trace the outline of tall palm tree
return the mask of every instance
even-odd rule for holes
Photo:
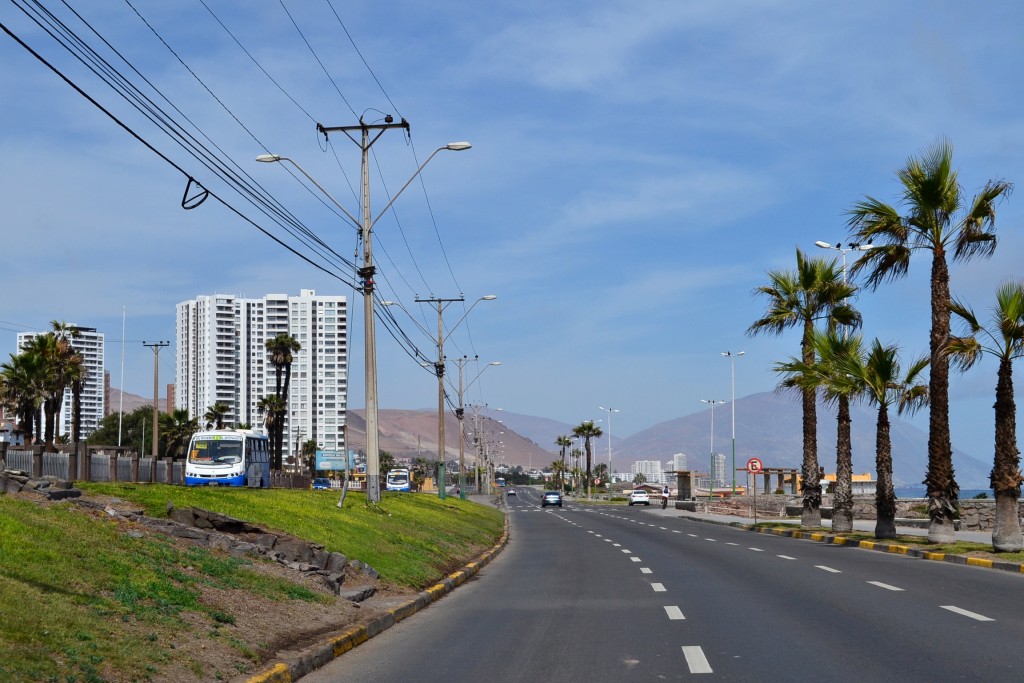
[[[572,443],[572,439],[567,435],[560,435],[555,440],[555,445],[560,446],[560,453],[561,467],[557,470],[559,479],[558,480],[559,484],[558,488],[559,492],[564,490],[564,474],[566,469],[565,462],[567,448],[571,447]]]
[[[573,434],[584,439],[584,447],[586,459],[586,475],[587,497],[591,498],[592,466],[591,465],[592,460],[591,439],[602,437],[603,431],[592,421],[585,421],[573,428]]]
[[[973,310],[958,300],[951,301],[951,312],[965,323],[966,335],[959,337],[952,337],[947,347],[947,352],[960,369],[968,369],[985,353],[998,359],[995,411],[995,443],[994,464],[990,476],[990,486],[994,489],[996,504],[996,515],[993,533],[993,547],[996,552],[1019,552],[1024,546],[1018,512],[1018,503],[1021,493],[1020,459],[1016,435],[1016,411],[1012,375],[1012,361],[1024,355],[1024,282],[1006,282],[997,289],[991,324],[987,327],[980,323]],[[982,336],[987,339],[983,342],[978,339]]]
[[[10,361],[0,364],[0,399],[4,406],[12,410],[18,423],[17,428],[25,437],[25,444],[34,444],[34,437],[42,436],[34,427],[38,419],[44,396],[43,381],[43,358],[26,350],[16,355],[10,354]]]
[[[812,345],[816,359],[812,364],[805,364],[802,359],[791,358],[789,362],[777,364],[775,370],[786,376],[781,385],[802,390],[810,389],[822,391],[826,403],[837,405],[836,483],[834,489],[832,524],[833,531],[847,533],[853,530],[852,454],[850,400],[863,390],[863,384],[853,371],[861,362],[861,339],[859,335],[850,336],[832,331],[815,331],[812,336]]]
[[[230,407],[225,403],[218,401],[208,408],[203,418],[206,423],[208,428],[212,427],[219,430],[224,429],[225,423],[225,418],[230,411]]]
[[[174,409],[171,414],[163,413],[159,415],[161,436],[165,441],[165,454],[173,460],[183,454],[193,434],[199,430],[199,422],[197,418],[191,418],[187,409]]]
[[[293,337],[285,333],[280,333],[272,339],[266,341],[265,346],[270,355],[270,360],[275,369],[275,396],[281,399],[277,404],[278,415],[274,416],[277,430],[274,439],[274,468],[278,470],[282,469],[283,459],[283,441],[284,425],[288,408],[288,398],[290,386],[291,369],[295,353],[301,349],[300,343]]]
[[[920,157],[911,157],[896,174],[902,187],[901,202],[906,211],[902,216],[897,208],[869,196],[849,210],[852,240],[874,244],[851,268],[852,274],[862,271],[868,274],[867,285],[874,289],[886,281],[901,277],[908,273],[911,253],[916,250],[931,251],[931,301],[928,468],[925,480],[930,520],[928,541],[939,543],[955,541],[954,520],[958,505],[959,487],[955,479],[949,423],[949,358],[944,353],[950,334],[950,295],[947,256],[960,261],[991,256],[996,246],[995,225],[995,207],[998,200],[1011,192],[1012,185],[1004,181],[988,181],[980,192],[966,205],[956,171],[952,167],[952,144],[944,140],[937,143]]]
[[[768,272],[769,284],[756,288],[755,293],[768,297],[767,313],[748,328],[747,334],[751,336],[765,332],[779,334],[793,326],[801,329],[801,361],[808,366],[813,365],[815,359],[812,341],[815,324],[823,320],[829,328],[835,325],[856,326],[860,321],[860,314],[845,301],[857,290],[845,281],[835,259],[809,258],[798,247],[796,251],[797,267],[791,271],[776,270]],[[817,425],[816,404],[816,391],[812,388],[804,388],[802,392],[802,427],[803,445],[802,478],[803,507],[801,525],[808,527],[821,526],[821,489],[817,451],[816,429]]]
[[[884,345],[875,338],[862,364],[853,367],[849,370],[858,376],[863,385],[863,394],[870,404],[877,406],[876,433],[876,514],[875,536],[880,539],[896,537],[895,517],[896,506],[892,475],[892,454],[888,411],[891,406],[896,406],[897,414],[911,414],[928,403],[927,385],[921,382],[921,376],[929,362],[928,356],[922,357],[913,362],[903,375],[898,355],[898,347],[894,345]]]
[[[279,430],[283,433],[283,417],[286,411],[286,405],[284,399],[275,395],[269,395],[260,399],[257,405],[258,412],[265,416],[264,423],[269,437],[272,443],[277,443]],[[277,470],[281,470],[281,452],[275,449],[274,460],[272,467]]]

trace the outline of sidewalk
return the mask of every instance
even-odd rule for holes
[[[674,509],[671,505],[665,511],[659,506],[651,504],[651,511],[659,515],[679,516],[726,525],[738,524],[743,525],[751,525],[755,523],[754,517],[702,513]],[[991,544],[992,540],[992,533],[979,531],[956,531],[957,540]],[[791,526],[795,529],[800,529],[800,520],[791,518],[783,518],[758,515],[757,523],[774,522],[780,525]],[[927,528],[901,526],[897,526],[897,534],[902,535],[927,536]],[[875,520],[854,520],[854,530],[859,532],[874,533]],[[831,528],[831,520],[822,519],[821,526]]]

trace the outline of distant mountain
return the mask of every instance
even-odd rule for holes
[[[127,414],[142,406],[152,406],[152,398],[147,398],[127,392],[123,392],[123,412]],[[120,391],[112,386],[109,390],[109,402],[106,409],[108,413],[115,413],[122,409],[122,401]],[[166,407],[166,397],[159,397],[159,404],[162,412]]]
[[[766,467],[800,468],[802,458],[801,403],[796,395],[764,392],[736,400],[736,465],[741,468],[751,456],[760,458]],[[622,457],[628,462],[643,459],[667,460],[677,453],[686,453],[690,469],[707,471],[711,449],[711,414],[709,410],[657,424],[614,445],[616,460]],[[894,477],[897,486],[918,485],[923,480],[927,465],[927,434],[910,423],[890,416]],[[868,406],[855,405],[851,407],[854,472],[874,472],[876,411]],[[835,472],[836,421],[834,408],[818,405],[818,462],[829,472]],[[986,488],[991,465],[954,448],[954,465],[958,482],[962,488]],[[714,451],[732,456],[731,404],[726,403],[714,408]]]

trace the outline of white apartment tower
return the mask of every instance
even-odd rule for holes
[[[646,482],[652,484],[660,484],[664,483],[664,479],[662,467],[662,462],[655,460],[639,460],[632,464],[632,473],[635,478],[636,473],[643,474]]]
[[[70,339],[73,348],[83,356],[86,374],[82,390],[79,438],[84,439],[97,429],[105,414],[104,367],[105,335],[94,328],[81,327],[73,324],[67,326],[77,331],[77,335]],[[58,414],[57,436],[70,435],[73,422],[73,401],[71,389],[66,388],[61,410]],[[45,333],[22,332],[17,335],[17,346],[20,352],[33,338]]]
[[[210,406],[219,401],[229,406],[228,424],[247,423],[261,427],[264,417],[258,409],[259,400],[275,392],[276,374],[264,343],[282,333],[293,336],[300,344],[300,350],[294,354],[289,391],[289,406],[284,434],[286,456],[294,453],[297,444],[313,438],[322,449],[345,450],[344,428],[347,403],[347,303],[345,296],[317,296],[314,290],[303,289],[298,296],[269,294],[260,299],[248,299],[223,294],[201,296],[178,304],[176,315],[176,375],[175,408],[188,410],[191,416],[201,419]]]

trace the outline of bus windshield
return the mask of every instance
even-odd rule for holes
[[[242,461],[242,442],[238,440],[198,440],[193,443],[193,447],[189,454],[188,462],[193,463],[211,465],[226,465],[237,464]]]

